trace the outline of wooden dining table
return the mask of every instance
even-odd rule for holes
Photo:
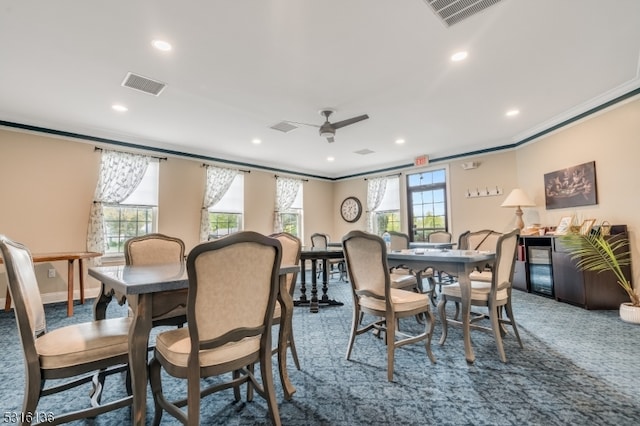
[[[338,246],[330,244],[326,247],[311,247],[303,246],[301,249],[300,263],[302,272],[300,275],[300,295],[298,299],[294,301],[295,306],[309,306],[312,313],[318,313],[320,305],[335,306],[341,306],[344,304],[328,297],[329,263],[329,259],[344,259],[344,254],[341,244]],[[307,288],[306,283],[305,264],[307,260],[311,260],[311,294],[309,298],[306,294]],[[317,263],[318,260],[322,261],[322,295],[318,298]]]
[[[79,279],[80,303],[84,304],[85,299],[84,288],[84,260],[101,256],[103,254],[96,252],[78,252],[63,252],[41,253],[32,254],[32,259],[34,263],[39,263],[61,261],[68,261],[67,272],[67,316],[73,316],[74,286],[74,264],[77,259],[79,266]],[[7,288],[5,302],[5,311],[10,310],[11,304],[11,297]],[[0,257],[0,264],[3,262]]]
[[[94,319],[105,319],[107,307],[114,297],[121,305],[129,295],[137,295],[137,306],[129,332],[129,359],[133,397],[132,424],[144,426],[146,417],[146,403],[148,376],[147,367],[147,350],[152,327],[153,307],[161,305],[165,307],[170,306],[172,301],[170,290],[187,289],[189,283],[185,263],[174,263],[149,266],[138,266],[128,265],[89,267],[89,275],[102,283],[102,291],[94,303]],[[284,391],[285,399],[289,400],[296,390],[289,380],[286,364],[286,349],[291,329],[281,326],[278,338],[278,356],[279,372]],[[294,304],[286,287],[286,275],[300,270],[298,265],[282,266],[279,271],[280,276],[278,298],[282,308],[282,324],[291,324]],[[177,300],[174,305],[181,301]]]
[[[474,363],[475,357],[470,338],[470,315],[471,285],[469,274],[476,268],[483,269],[485,265],[494,263],[496,256],[495,252],[486,252],[466,250],[431,249],[410,249],[412,250],[395,251],[387,254],[388,267],[393,267],[403,265],[407,266],[415,271],[423,271],[430,267],[457,277],[461,290],[461,305],[462,324],[465,355],[467,362]]]

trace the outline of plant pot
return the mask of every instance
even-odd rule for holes
[[[619,309],[620,317],[623,321],[636,324],[640,324],[640,307],[631,305],[632,304],[628,302],[626,302],[621,304]]]

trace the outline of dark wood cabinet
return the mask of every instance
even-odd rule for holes
[[[576,266],[576,261],[571,259],[572,255],[565,250],[559,237],[549,236],[521,236],[520,245],[514,273],[513,284],[514,288],[554,298],[559,301],[568,303],[588,309],[618,309],[620,304],[629,301],[626,293],[617,282],[614,274],[608,271],[599,273],[579,270]],[[612,227],[612,235],[607,238],[616,238],[627,237],[626,226],[620,225]],[[626,277],[631,278],[631,267],[623,268]]]
[[[553,263],[553,268],[555,283],[555,296],[556,300],[573,304],[588,309],[618,309],[620,304],[629,301],[629,297],[618,283],[614,274],[610,271],[596,272],[579,270],[576,266],[576,261],[571,259],[571,255],[567,253],[559,239],[554,238]],[[624,267],[623,271],[626,277],[630,279],[631,273],[630,267]],[[626,237],[626,233],[614,235],[607,238],[615,238]]]

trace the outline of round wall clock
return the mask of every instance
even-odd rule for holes
[[[341,215],[344,220],[351,223],[356,222],[361,217],[362,211],[362,206],[360,200],[355,197],[351,196],[344,199],[341,205],[340,210]]]

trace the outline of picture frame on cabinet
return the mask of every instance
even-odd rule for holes
[[[573,216],[566,216],[562,217],[554,232],[555,235],[565,235],[571,228],[573,221]]]

